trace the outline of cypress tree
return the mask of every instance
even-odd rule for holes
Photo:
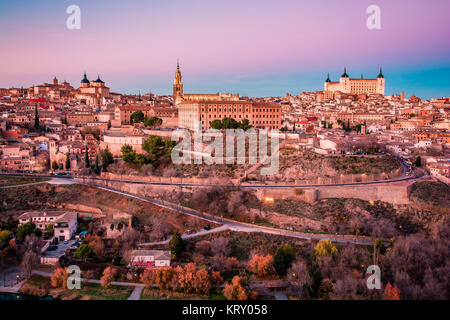
[[[37,130],[39,128],[39,124],[38,111],[37,105],[36,103],[35,110],[35,121],[34,126]]]
[[[90,165],[88,151],[88,146],[86,145],[84,160],[85,162],[85,168],[90,168]]]

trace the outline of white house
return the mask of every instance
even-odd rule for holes
[[[158,268],[168,266],[170,266],[171,258],[170,251],[160,250],[133,250],[131,253],[130,264],[128,265],[132,267],[143,268]]]
[[[54,236],[58,238],[58,240],[69,240],[75,233],[77,229],[77,212],[67,211],[33,211],[29,212],[26,212],[19,216],[19,225],[21,225],[30,222],[34,223],[38,229],[45,230],[49,225],[53,225],[54,231]]]

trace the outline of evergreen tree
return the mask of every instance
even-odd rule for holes
[[[67,153],[66,156],[65,165],[65,169],[68,170],[70,169],[70,160],[69,153]]]
[[[282,276],[286,274],[286,272],[289,268],[292,262],[295,258],[295,252],[294,248],[290,245],[289,244],[285,244],[284,246],[279,248],[276,252],[274,256],[274,266],[276,271],[278,275]]]
[[[109,151],[108,146],[103,151],[101,157],[102,163],[102,167],[103,171],[106,171],[107,167],[114,162],[114,159],[112,153]]]
[[[52,169],[55,171],[59,169],[59,166],[57,162],[55,161],[53,161],[52,164]]]
[[[101,170],[100,171],[99,160],[98,155],[96,155],[95,161],[95,165],[94,170],[95,174],[99,174]]]
[[[37,130],[39,127],[39,123],[38,112],[38,108],[36,103],[35,110],[35,121],[34,126]]]
[[[88,152],[88,146],[86,145],[84,160],[85,162],[85,168],[90,168],[90,164]]]
[[[421,158],[422,157],[418,156],[415,161],[414,164],[416,167],[420,167],[421,165]]]
[[[172,258],[176,258],[180,255],[184,248],[184,244],[183,240],[180,235],[176,232],[175,232],[172,237],[169,243],[170,250],[171,252]]]

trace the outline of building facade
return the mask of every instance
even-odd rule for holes
[[[179,127],[194,130],[199,129],[206,130],[211,128],[211,122],[214,120],[221,120],[224,118],[232,118],[239,122],[244,119],[248,119],[251,126],[258,129],[277,129],[281,127],[281,106],[275,103],[265,102],[257,102],[242,100],[236,101],[225,100],[221,101],[187,101],[181,102],[178,106],[178,111]]]
[[[223,93],[206,94],[204,93],[183,93],[183,86],[182,77],[180,69],[179,63],[177,63],[177,69],[175,73],[173,89],[173,97],[174,105],[178,105],[180,103],[184,101],[215,101],[220,100],[235,101],[239,101],[239,94]]]
[[[381,68],[378,76],[374,79],[364,79],[362,74],[360,79],[350,78],[347,73],[345,68],[343,73],[340,78],[338,82],[333,82],[330,80],[329,73],[324,85],[324,94],[325,98],[332,98],[333,93],[340,92],[350,94],[380,94],[384,95],[385,89],[385,79]]]
[[[104,98],[110,98],[110,90],[100,78],[99,75],[96,80],[89,81],[86,74],[84,72],[84,76],[80,83],[80,87],[77,90],[76,99],[82,103],[90,105],[102,104]]]

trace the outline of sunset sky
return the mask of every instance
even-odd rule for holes
[[[180,61],[185,92],[233,92],[251,96],[270,96],[300,93],[304,91],[323,90],[323,82],[328,71],[332,81],[337,80],[346,65],[350,77],[376,77],[381,64],[386,76],[386,94],[405,92],[407,96],[414,94],[424,98],[450,96],[450,18],[450,0],[417,1],[413,0],[323,0],[311,1],[289,0],[183,0],[136,0],[118,1],[106,0],[10,1],[0,0],[0,87],[25,87],[51,81],[54,75],[77,88],[85,70],[89,79],[100,76],[113,91],[125,93],[150,92],[161,94],[171,93],[177,57]],[[381,7],[381,30],[368,30],[366,26],[366,8],[373,3]],[[81,9],[81,30],[66,29],[66,7],[76,3]]]

